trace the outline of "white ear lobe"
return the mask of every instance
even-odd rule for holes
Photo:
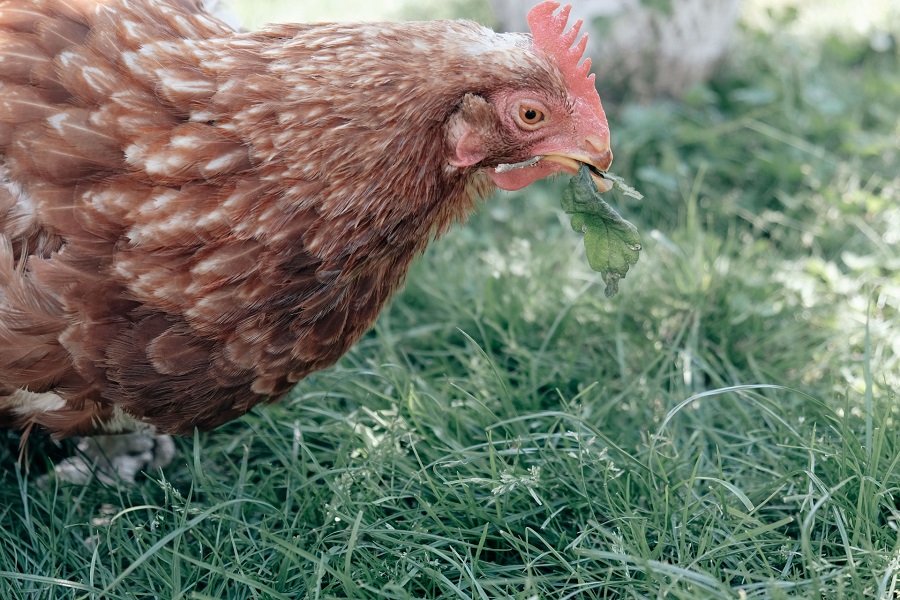
[[[464,119],[459,113],[452,117],[448,125],[448,139],[450,150],[449,164],[454,167],[461,168],[471,167],[485,159],[487,152],[484,146],[484,142],[481,138]]]

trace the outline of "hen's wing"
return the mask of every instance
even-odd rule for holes
[[[135,313],[140,301],[124,288],[121,270],[130,268],[127,253],[119,241],[127,231],[158,239],[158,248],[165,248],[165,238],[188,235],[193,223],[220,195],[202,192],[212,179],[248,168],[247,150],[205,123],[188,123],[191,107],[216,91],[196,63],[171,43],[176,40],[200,40],[228,34],[227,26],[200,13],[194,1],[162,0],[152,3],[96,3],[90,0],[0,0],[0,385],[0,424],[24,424],[34,412],[63,408],[44,415],[42,424],[62,433],[90,430],[114,411],[100,396],[116,366],[109,349],[116,347],[123,362],[160,333],[175,330],[157,351],[182,369],[190,369],[193,340],[179,339],[177,319],[166,321],[159,312]],[[149,278],[141,283],[155,294],[165,294],[166,283]],[[134,258],[133,278],[153,270]],[[147,371],[147,356],[133,368]],[[140,374],[131,373],[134,385],[140,385]]]

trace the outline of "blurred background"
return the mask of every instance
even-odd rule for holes
[[[690,85],[706,80],[726,54],[734,38],[735,27],[740,20],[748,27],[773,34],[786,33],[814,40],[833,35],[870,38],[874,47],[888,50],[900,16],[900,5],[890,0],[829,0],[817,2],[812,0],[574,0],[575,14],[587,22],[587,30],[593,34],[589,51],[596,58],[595,66],[600,80],[652,95],[657,93],[682,94]],[[290,0],[235,0],[227,2],[247,29],[255,29],[268,22],[294,22],[470,18],[499,30],[528,31],[525,15],[534,2],[530,0],[349,0],[340,3]]]

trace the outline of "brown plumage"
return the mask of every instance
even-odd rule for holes
[[[215,427],[264,402],[278,399],[307,374],[333,364],[370,327],[426,244],[468,213],[497,186],[515,190],[554,172],[574,172],[581,161],[605,171],[610,161],[608,128],[586,64],[579,65],[584,43],[572,47],[578,30],[563,31],[569,10],[547,1],[531,11],[533,35],[495,33],[470,22],[275,25],[254,33],[237,33],[201,11],[192,0],[0,0],[0,426],[43,427],[60,437],[126,429],[138,422],[176,434]],[[495,169],[537,156],[545,157],[532,166]]]

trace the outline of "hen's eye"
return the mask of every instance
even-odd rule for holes
[[[519,119],[523,124],[532,126],[537,124],[544,120],[544,113],[540,110],[531,106],[524,105],[519,108]]]

